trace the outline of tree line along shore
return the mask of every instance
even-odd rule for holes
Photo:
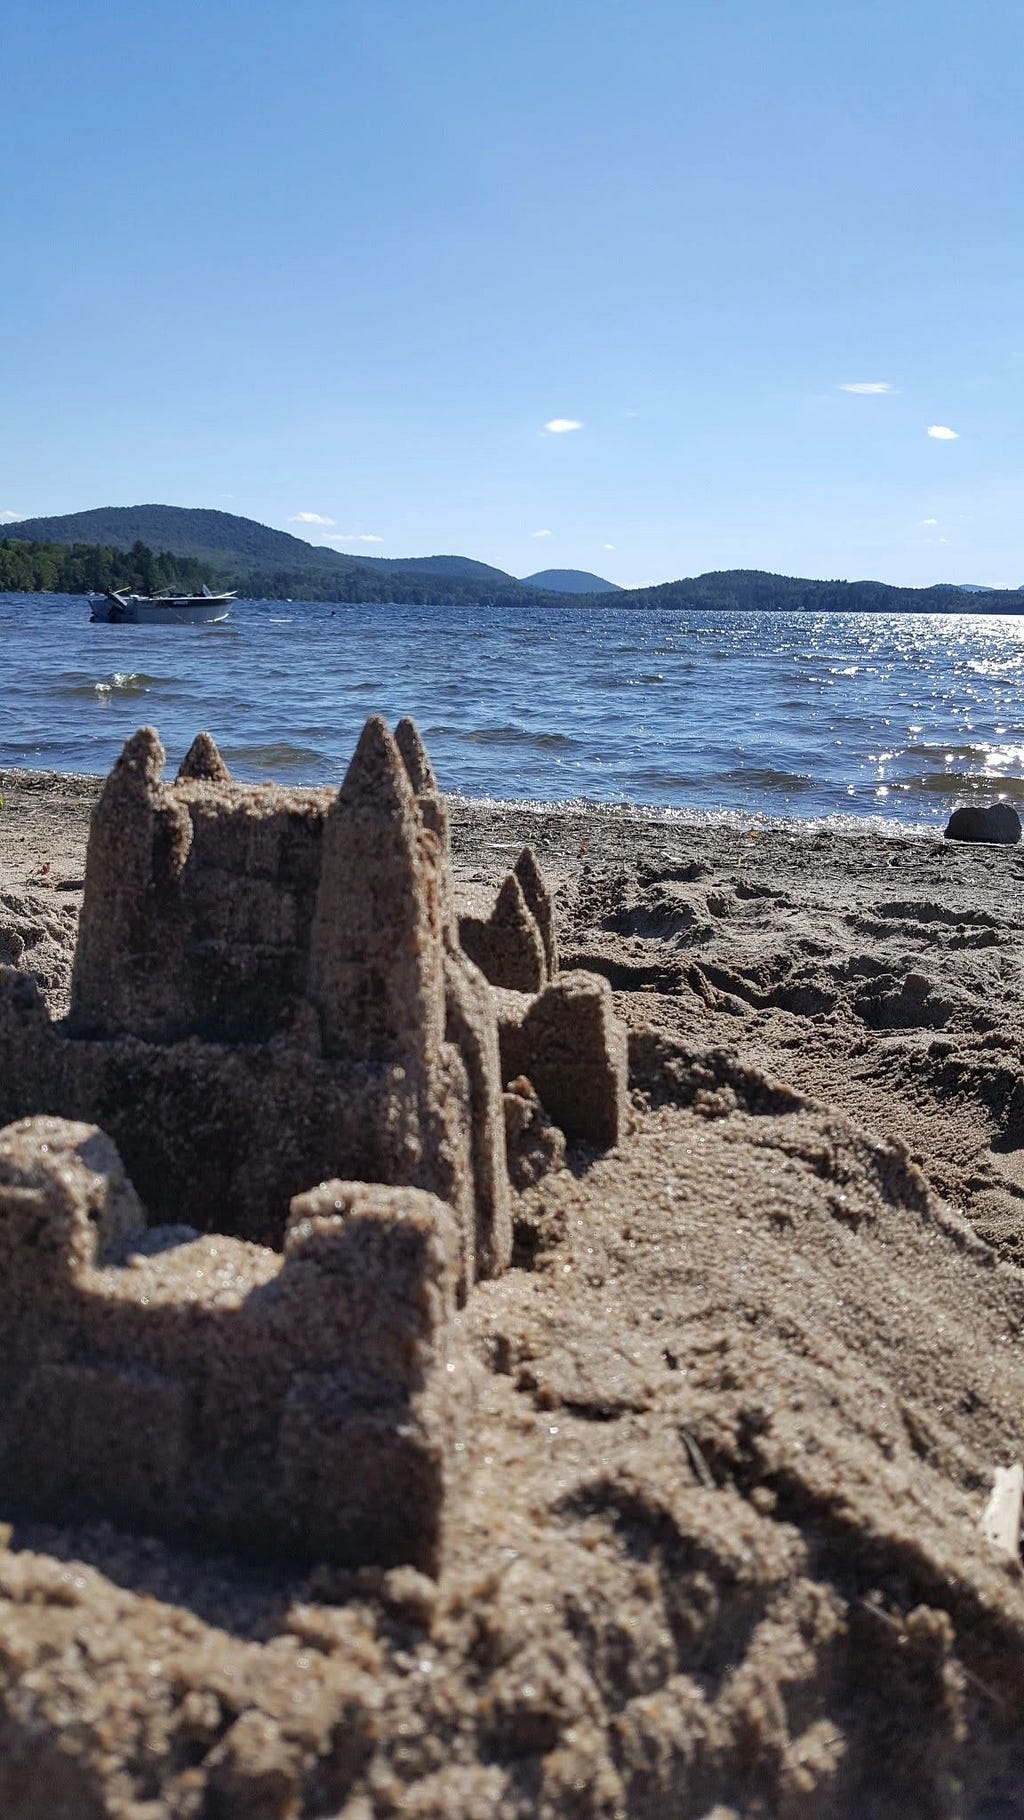
[[[102,593],[116,586],[147,594],[170,588],[184,592],[198,591],[204,583],[212,583],[216,578],[211,567],[194,558],[176,556],[166,550],[156,553],[139,541],[128,552],[109,546],[75,544],[70,546],[10,540],[0,541],[0,592],[78,594]]]

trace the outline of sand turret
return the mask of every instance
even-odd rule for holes
[[[429,799],[443,808],[443,802],[429,757],[415,723],[409,717],[403,717],[396,725],[394,736],[395,743],[401,755],[414,794],[421,800]]]
[[[159,1039],[175,1024],[180,988],[177,977],[183,937],[179,884],[191,843],[191,824],[185,807],[166,797],[160,781],[166,754],[154,729],[142,728],[129,740],[109,776],[92,817],[86,865],[86,886],[72,981],[71,1020],[75,1028],[109,1036],[130,1033]]]
[[[559,964],[553,900],[532,848],[528,844],[522,851],[516,863],[514,874],[521,888],[525,902],[536,923],[543,946],[547,979],[552,980],[558,972]]]
[[[546,983],[548,972],[543,937],[515,873],[509,873],[501,884],[495,900],[480,892],[460,899],[459,940],[464,950],[494,986],[525,992],[536,992]]]
[[[493,1001],[485,978],[464,952],[459,941],[450,867],[450,829],[448,812],[425,748],[413,720],[404,717],[396,726],[395,737],[424,827],[437,838],[440,858],[439,872],[445,952],[446,1009],[445,1039],[458,1051],[466,1072],[470,1106],[470,1157],[475,1189],[475,1266],[478,1276],[492,1276],[505,1269],[511,1255],[512,1229],[502,1097],[501,1067]]]
[[[506,875],[496,893],[479,888],[459,892],[458,925],[460,943],[494,987],[524,992],[537,992],[557,976],[559,963],[552,897],[531,847],[524,847],[512,872]]]
[[[424,828],[436,836],[439,845],[442,912],[446,926],[456,922],[450,870],[450,824],[447,806],[440,792],[430,760],[414,722],[406,717],[398,722],[395,729],[395,742],[401,755]]]
[[[444,999],[439,847],[435,836],[422,826],[404,761],[384,722],[376,717],[366,723],[347,774],[325,823],[319,892],[311,936],[310,996],[319,1010],[326,1054],[357,1054],[376,1061],[429,1070],[443,1037]]]
[[[180,766],[177,775],[178,781],[206,782],[220,784],[229,783],[231,778],[230,772],[211,736],[204,731],[196,736]]]

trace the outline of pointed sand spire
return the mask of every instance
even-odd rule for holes
[[[459,939],[464,952],[480,969],[492,985],[526,993],[536,993],[547,983],[547,963],[542,935],[515,872],[505,877],[490,916],[483,917],[470,913],[459,916]]]
[[[127,740],[106,781],[101,801],[111,793],[120,794],[125,788],[146,795],[157,789],[161,783],[166,757],[165,751],[156,729],[143,725]]]
[[[492,919],[493,927],[521,946],[524,961],[529,954],[529,972],[533,973],[535,964],[543,972],[544,957],[541,933],[517,875],[513,872],[507,875],[499,891]],[[521,990],[539,990],[542,979],[534,986],[522,987]]]
[[[543,942],[549,980],[558,973],[558,953],[553,904],[551,894],[532,848],[527,844],[517,860],[514,870],[527,904],[538,926]]]
[[[231,775],[211,735],[204,731],[196,735],[177,773],[177,781],[209,782],[222,784],[231,782]]]
[[[433,1066],[443,1034],[443,915],[437,842],[424,840],[424,825],[403,758],[384,721],[375,715],[366,722],[345,778],[325,821],[319,888],[310,948],[310,993],[319,1010],[327,1053],[357,1050],[376,1060],[392,1060],[418,1073]]]
[[[371,716],[364,725],[335,803],[336,810],[343,805],[350,812],[370,812],[378,816],[407,814],[413,807],[413,787],[400,751],[385,722],[380,716]]]
[[[178,1005],[181,922],[179,915],[180,878],[190,850],[192,829],[188,811],[161,782],[166,753],[154,728],[142,727],[129,739],[109,775],[91,817],[83,901],[72,978],[70,1021],[79,1028],[109,1035],[124,1031],[160,1041],[173,1028]]]
[[[447,1039],[458,1047],[467,1073],[470,1096],[470,1147],[473,1176],[474,1211],[465,1261],[466,1289],[476,1277],[496,1277],[509,1265],[512,1248],[512,1224],[507,1167],[500,1053],[491,991],[481,972],[469,960],[455,940],[446,960]]]
[[[395,742],[400,752],[412,787],[423,826],[437,839],[440,867],[439,877],[443,920],[450,939],[457,942],[457,922],[449,868],[450,854],[450,828],[447,806],[439,790],[430,760],[414,722],[408,716],[399,721],[395,730]]]
[[[422,739],[412,718],[405,717],[398,722],[395,731],[395,742],[402,756],[415,795],[432,795],[438,792],[437,781]]]

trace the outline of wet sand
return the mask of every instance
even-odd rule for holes
[[[609,1156],[570,1152],[570,1166],[520,1200],[515,1269],[475,1290],[462,1317],[483,1372],[482,1411],[468,1514],[440,1583],[411,1571],[271,1571],[92,1525],[72,1530],[28,1524],[0,1506],[0,1807],[4,1817],[179,1816],[509,1817],[958,1816],[1005,1820],[1024,1812],[1024,1583],[979,1531],[994,1468],[1020,1457],[1024,1381],[1024,1019],[1020,1017],[1024,852],[900,836],[702,824],[452,803],[455,873],[466,884],[497,880],[529,839],[557,892],[562,960],[605,972],[631,1034],[632,1132]],[[65,1002],[95,779],[0,774],[0,959],[37,973],[56,1012]]]

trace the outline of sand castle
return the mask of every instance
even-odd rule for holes
[[[525,854],[488,915],[459,914],[452,885],[446,809],[414,726],[368,721],[339,792],[235,785],[208,736],[196,739],[174,783],[163,783],[164,749],[148,728],[127,742],[93,815],[69,1017],[53,1023],[30,975],[0,968],[0,1126],[0,1292],[5,1332],[0,1471],[19,1499],[51,1515],[100,1511],[134,1527],[180,1531],[315,1558],[414,1562],[436,1570],[471,1448],[473,1371],[459,1341],[458,1309],[476,1281],[506,1269],[513,1249],[508,1143],[543,1112],[571,1138],[613,1145],[625,1119],[625,1041],[603,979],[558,970],[551,901],[532,855]],[[533,1144],[530,1168],[558,1155],[557,1144]]]

